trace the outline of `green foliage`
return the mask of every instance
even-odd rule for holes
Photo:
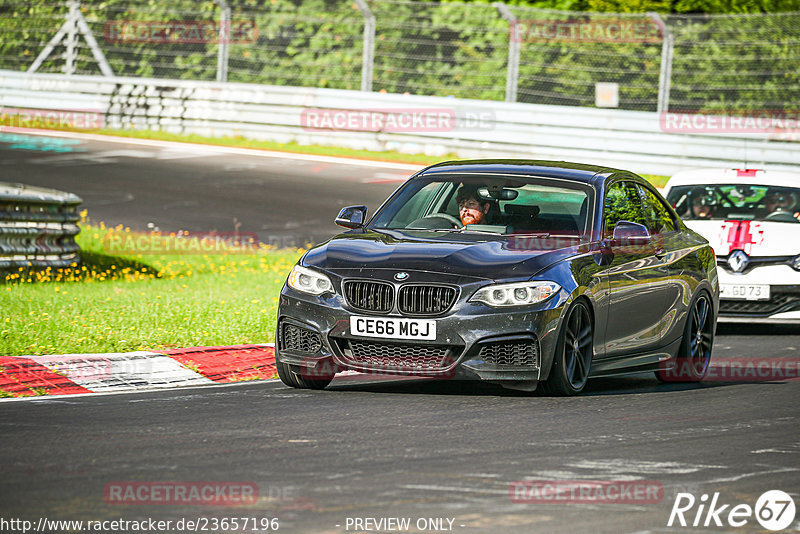
[[[800,11],[800,0],[509,0],[519,21],[605,24],[617,20],[649,21],[645,12],[673,13],[667,23],[675,38],[670,100],[672,110],[790,110],[800,98],[800,47],[798,43],[799,13],[778,15],[773,12]],[[497,100],[504,100],[509,50],[509,26],[490,2],[413,2],[373,0],[369,3],[376,19],[373,91]],[[232,24],[251,24],[256,30],[246,39],[234,39],[229,48],[228,80],[234,82],[348,89],[361,87],[364,19],[355,3],[343,0],[230,0]],[[594,106],[596,82],[618,82],[621,108],[653,111],[656,107],[662,48],[662,41],[636,42],[605,40],[531,39],[521,36],[518,101],[548,104]],[[115,40],[111,30],[135,23],[204,22],[211,28],[220,23],[220,9],[213,0],[83,0],[81,10],[116,75],[197,80],[216,80],[219,40],[212,37],[203,42]],[[67,10],[61,2],[36,3],[23,0],[7,0],[0,5],[0,68],[25,71],[62,24]],[[86,43],[78,38],[76,73],[97,74],[99,70]],[[64,64],[62,43],[39,68],[40,72],[62,72]],[[761,16],[707,18],[688,13],[769,13]],[[544,11],[540,8],[570,10],[562,13]]]

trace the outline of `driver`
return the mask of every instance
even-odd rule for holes
[[[716,208],[717,201],[713,193],[708,192],[699,187],[698,189],[693,191],[691,203],[692,217],[699,219],[707,219],[712,217]]]
[[[778,211],[789,211],[792,207],[793,202],[790,195],[778,190],[771,190],[764,199],[766,208],[768,213],[772,213]]]
[[[456,194],[456,201],[458,206],[460,219],[463,225],[478,224],[485,224],[487,215],[491,205],[488,201],[481,199],[478,193],[478,187],[470,185],[462,185],[458,190]]]

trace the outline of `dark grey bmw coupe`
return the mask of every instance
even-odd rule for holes
[[[309,250],[291,271],[280,297],[276,341],[277,370],[282,381],[291,387],[324,389],[338,371],[487,380],[514,389],[533,391],[538,385],[548,394],[571,395],[582,392],[589,378],[652,371],[662,380],[699,381],[708,369],[715,330],[719,291],[714,253],[705,239],[684,225],[674,211],[648,182],[631,172],[603,167],[551,161],[480,160],[441,163],[421,170],[394,192],[370,219],[364,206],[343,208],[335,222],[349,230]]]

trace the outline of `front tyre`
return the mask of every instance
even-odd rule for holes
[[[710,361],[714,337],[713,309],[710,296],[704,291],[700,291],[696,297],[690,309],[677,357],[674,366],[668,369],[660,369],[655,372],[657,379],[663,382],[698,382],[706,375]]]
[[[562,324],[557,345],[552,369],[548,378],[541,386],[543,392],[548,395],[565,396],[571,396],[580,393],[584,388],[588,380],[593,353],[593,327],[589,307],[583,300],[577,300],[569,310]]]
[[[295,365],[286,364],[276,360],[276,367],[280,380],[286,385],[290,387],[304,389],[323,389],[334,379],[334,374],[327,372],[318,376],[312,376],[313,372]]]

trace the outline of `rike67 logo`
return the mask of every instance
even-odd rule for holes
[[[754,519],[765,529],[772,531],[780,531],[788,528],[794,520],[796,511],[795,503],[791,496],[781,490],[771,490],[764,493],[757,499],[754,507],[744,503],[733,505],[720,502],[720,493],[716,491],[710,499],[708,494],[704,494],[698,499],[690,493],[678,493],[671,511],[667,526],[696,527],[724,527],[726,522],[728,527],[745,527]]]

